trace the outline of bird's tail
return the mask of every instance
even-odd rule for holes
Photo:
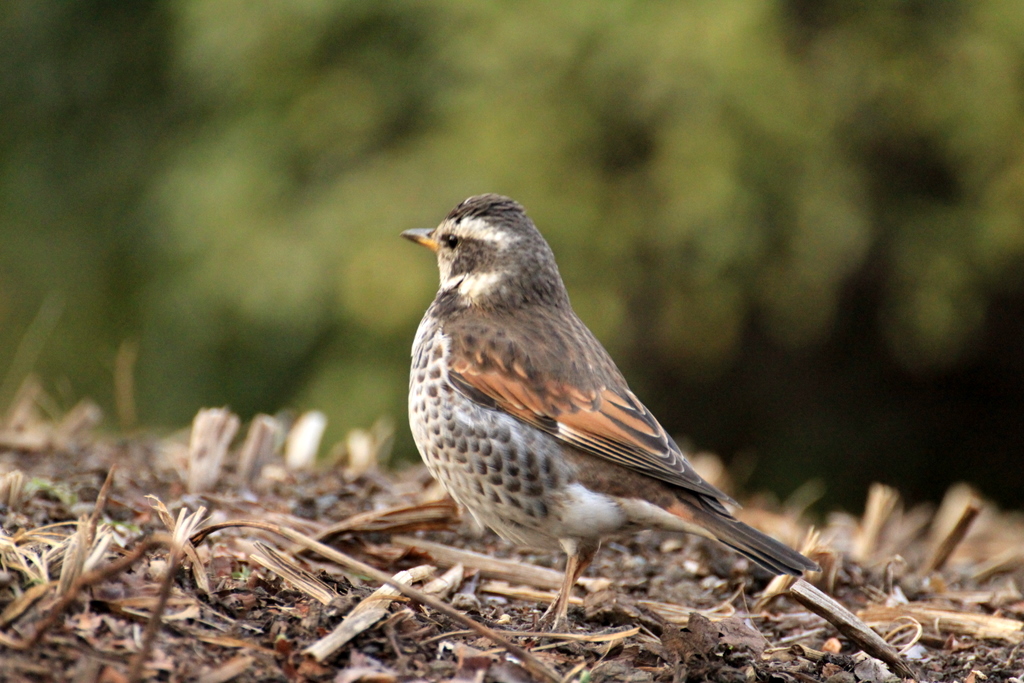
[[[820,571],[820,567],[809,559],[786,545],[738,520],[729,513],[719,501],[703,496],[698,496],[700,507],[694,506],[690,500],[682,500],[697,523],[706,529],[718,540],[774,574],[788,574],[798,576],[805,571]]]

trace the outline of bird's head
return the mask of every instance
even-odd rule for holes
[[[557,305],[568,304],[568,298],[561,280],[552,251],[520,204],[506,197],[491,193],[468,198],[453,209],[435,229],[406,230],[401,235],[436,252],[440,276],[439,296],[455,296],[462,305],[488,308],[508,308],[543,302]]]

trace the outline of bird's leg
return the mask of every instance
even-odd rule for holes
[[[544,628],[549,626],[551,631],[558,632],[565,629],[567,611],[572,589],[584,571],[591,563],[599,548],[599,544],[585,544],[575,541],[562,541],[567,554],[567,563],[561,589],[555,601],[549,607],[541,618],[541,624]]]

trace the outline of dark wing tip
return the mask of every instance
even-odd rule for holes
[[[686,503],[697,512],[697,521],[711,532],[721,542],[767,570],[777,575],[785,574],[800,576],[805,571],[820,571],[819,565],[787,545],[756,529],[736,519],[721,507],[719,501],[700,496],[701,508],[693,508],[692,503]]]
[[[735,550],[745,557],[776,575],[786,574],[800,577],[805,571],[820,571],[819,565],[795,550],[767,535],[739,521],[735,521],[730,533],[716,534],[721,542]]]
[[[624,394],[613,392],[613,396],[619,400],[614,401],[614,405],[625,419],[618,419],[608,411],[603,412],[607,418],[624,432],[629,434],[636,443],[642,447],[638,452],[649,465],[649,469],[645,468],[648,474],[673,484],[679,485],[736,507],[741,507],[737,501],[702,478],[685,456],[675,440],[667,433],[654,416],[631,391]],[[643,425],[643,430],[627,423]]]

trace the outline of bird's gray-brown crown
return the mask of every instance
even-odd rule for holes
[[[515,307],[536,303],[558,306],[568,306],[568,297],[558,271],[552,251],[520,204],[509,198],[494,194],[485,194],[468,198],[453,209],[437,228],[430,230],[412,230],[404,232],[403,236],[430,248],[437,254],[441,285],[437,297],[448,299],[456,306],[477,306],[493,309]]]

